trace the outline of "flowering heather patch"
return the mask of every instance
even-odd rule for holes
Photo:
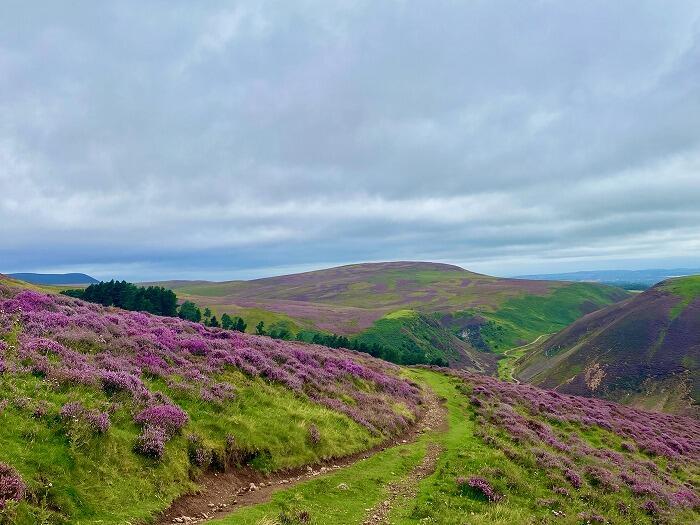
[[[463,371],[447,371],[465,381],[462,390],[475,413],[475,435],[488,446],[503,450],[506,458],[527,468],[537,467],[548,476],[552,493],[569,497],[584,497],[586,487],[622,498],[639,498],[638,510],[646,499],[649,514],[675,509],[695,509],[700,505],[697,489],[700,484],[700,422],[691,418],[638,410],[599,399],[565,395],[527,385],[502,382],[496,379]],[[574,489],[582,489],[580,496],[561,487],[567,483]],[[512,452],[514,446],[520,450],[529,450],[529,456]],[[599,441],[588,441],[587,435],[601,436]]]
[[[651,500],[647,500],[642,506],[642,508],[647,514],[652,515],[658,515],[661,511],[660,507],[659,506],[655,501]]]
[[[582,484],[582,479],[578,473],[571,469],[565,469],[564,474],[565,478],[569,481],[574,488],[580,488]]]
[[[457,485],[461,487],[469,487],[479,494],[483,496],[491,502],[497,502],[502,499],[502,495],[498,494],[486,479],[479,477],[471,477],[467,479],[462,477],[456,479]]]
[[[149,378],[162,378],[171,388],[199,397],[203,402],[222,403],[234,397],[233,387],[219,379],[228,370],[236,369],[251,377],[258,377],[280,384],[322,405],[345,414],[377,435],[394,435],[406,429],[411,422],[392,408],[396,402],[402,402],[415,417],[421,402],[419,388],[395,376],[398,368],[360,353],[278,340],[211,328],[179,319],[118,310],[61,296],[47,295],[0,283],[0,334],[9,333],[17,324],[22,328],[18,348],[10,353],[5,342],[0,350],[0,363],[13,374],[32,374],[58,384],[82,384],[101,388],[111,396],[130,396],[136,404],[145,407],[166,404],[149,387]]]
[[[18,473],[13,468],[6,464],[0,462],[0,510],[4,507],[8,501],[18,501],[23,498],[26,490],[26,486]]]
[[[110,426],[109,414],[96,410],[88,410],[79,402],[71,402],[64,405],[60,412],[60,417],[64,420],[70,422],[84,422],[94,434],[104,434],[109,430]]]
[[[164,453],[167,437],[165,429],[161,427],[151,426],[146,425],[143,429],[141,434],[140,434],[135,447],[135,451],[145,456],[157,459],[161,459]]]
[[[156,405],[145,409],[135,417],[135,421],[139,424],[146,426],[158,427],[163,429],[168,435],[172,435],[176,433],[185,426],[189,419],[188,415],[179,407],[172,405]]]
[[[320,443],[321,439],[321,435],[319,430],[317,426],[313,424],[311,426],[310,424],[308,431],[309,441],[312,445],[316,445]]]

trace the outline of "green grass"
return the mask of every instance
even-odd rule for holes
[[[503,352],[503,357],[498,362],[497,375],[499,379],[506,381],[513,381],[515,378],[516,369],[518,361],[521,358],[536,344],[541,342],[549,335],[547,334],[541,335],[531,342],[527,344],[509,349]]]
[[[383,347],[394,350],[396,355],[388,360],[403,364],[427,363],[434,359],[453,360],[460,357],[454,345],[461,344],[450,331],[440,326],[438,322],[413,310],[402,309],[388,314],[375,322],[372,326],[357,336],[357,340],[370,345],[377,344]]]
[[[301,512],[308,512],[311,518],[311,523],[319,525],[345,525],[362,522],[366,514],[366,510],[385,498],[387,485],[407,475],[420,461],[425,454],[426,438],[415,443],[394,447],[361,461],[350,467],[324,477],[300,484],[290,489],[280,491],[274,494],[270,502],[243,509],[225,518],[210,523],[222,525],[252,525],[275,524],[285,521],[283,516],[293,517]],[[347,491],[337,488],[343,483],[347,485]]]
[[[254,453],[253,466],[264,471],[303,465],[327,457],[349,454],[373,446],[379,439],[347,417],[310,402],[281,387],[256,379],[250,379],[237,372],[231,372],[221,379],[236,385],[236,399],[216,410],[198,400],[170,391],[163,384],[151,383],[152,388],[166,391],[191,417],[183,433],[168,442],[164,459],[158,462],[135,455],[133,449],[139,430],[132,421],[131,407],[129,398],[111,398],[97,390],[79,386],[59,388],[31,375],[5,376],[0,384],[0,398],[13,401],[0,415],[0,460],[9,463],[18,469],[36,497],[33,502],[19,504],[10,523],[71,523],[75,524],[122,523],[144,520],[167,507],[173,499],[195,487],[190,477],[197,472],[188,459],[186,434],[195,433],[212,450],[223,450],[226,434],[234,434],[237,447]],[[69,438],[66,426],[58,419],[58,412],[64,403],[79,400],[88,407],[105,409],[110,402],[121,402],[121,408],[111,416],[112,427],[106,435],[93,437],[88,434]],[[310,445],[307,439],[309,424],[316,424],[323,438],[317,446]],[[39,401],[49,410],[46,416],[35,418],[30,414]],[[29,406],[17,406],[24,397],[33,399]]]
[[[449,430],[441,433],[434,431],[423,436],[415,443],[392,448],[326,477],[315,479],[275,493],[270,502],[240,510],[227,517],[213,522],[220,525],[281,525],[301,523],[293,519],[301,512],[308,512],[311,523],[317,525],[360,525],[367,516],[368,510],[387,497],[387,484],[405,477],[420,462],[430,441],[440,442],[444,450],[438,461],[435,472],[420,482],[416,498],[410,501],[400,500],[393,506],[389,522],[395,525],[439,524],[444,525],[477,525],[550,524],[578,525],[586,522],[580,513],[603,514],[611,523],[634,524],[651,524],[656,522],[640,510],[641,500],[633,496],[627,489],[614,493],[586,485],[568,497],[555,494],[551,486],[563,483],[552,472],[538,468],[528,448],[520,449],[521,461],[515,462],[505,457],[500,443],[494,446],[489,445],[474,433],[485,428],[478,426],[468,396],[468,388],[458,379],[427,370],[409,370],[408,374],[415,380],[429,387],[446,400],[448,412]],[[620,450],[622,439],[602,429],[582,429],[570,423],[559,423],[554,425],[559,432],[576,434],[593,447],[607,447]],[[489,479],[497,490],[507,497],[500,503],[489,503],[476,493],[458,488],[455,479],[460,476],[468,477],[478,474]],[[665,517],[664,523],[677,524],[696,523],[698,515],[689,509]],[[627,514],[620,514],[619,503],[630,506]],[[341,483],[346,483],[350,490],[342,491],[337,487]],[[665,461],[659,460],[660,468],[665,468]],[[678,479],[686,479],[681,472]],[[562,512],[556,517],[553,511]]]
[[[500,445],[490,446],[473,434],[478,427],[465,390],[460,381],[425,371],[417,371],[415,377],[428,384],[448,401],[450,430],[441,437],[445,450],[433,475],[423,480],[416,501],[396,508],[391,521],[397,525],[432,523],[448,525],[463,525],[467,516],[469,525],[561,523],[576,525],[586,522],[579,517],[580,513],[603,514],[614,523],[650,524],[654,521],[640,510],[641,502],[626,489],[616,494],[586,486],[569,498],[554,494],[551,489],[554,477],[551,472],[536,467],[527,449],[520,450],[524,461],[516,463],[505,456]],[[506,496],[503,502],[495,504],[487,502],[475,494],[459,490],[454,480],[459,476],[467,477],[479,474],[489,479],[497,490]],[[565,433],[576,433],[591,446],[621,449],[621,438],[601,429],[583,431],[573,424],[562,424],[558,429]],[[668,523],[682,524],[694,522],[698,515],[688,509],[668,518]],[[623,516],[618,509],[619,501],[630,506],[629,514]],[[551,510],[563,510],[567,516],[554,517]]]
[[[683,277],[672,279],[660,285],[660,289],[668,291],[681,297],[681,301],[671,309],[670,314],[672,319],[676,318],[690,303],[700,295],[700,275]]]
[[[266,330],[276,327],[285,327],[294,335],[307,328],[309,324],[299,319],[295,319],[287,315],[269,310],[255,307],[240,307],[233,305],[220,305],[214,304],[208,306],[219,320],[224,313],[228,313],[229,315],[243,318],[247,325],[246,330],[247,333],[255,333],[255,327],[262,320]]]
[[[499,353],[532,341],[541,335],[556,332],[566,327],[583,315],[582,306],[587,304],[595,308],[600,308],[613,302],[612,297],[619,292],[615,288],[593,287],[585,283],[573,283],[565,287],[557,288],[547,296],[525,295],[507,300],[493,312],[485,311],[476,312],[490,322],[482,328],[481,335],[486,344],[494,351]]]

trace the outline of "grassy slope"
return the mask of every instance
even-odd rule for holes
[[[65,402],[79,400],[89,407],[102,407],[115,399],[88,387],[53,388],[34,376],[3,378],[0,387],[0,398],[17,399],[26,396],[45,403],[50,415],[40,419],[27,417],[27,409],[11,405],[0,414],[0,461],[10,462],[27,480],[50,479],[53,487],[32,486],[36,492],[46,494],[49,505],[60,508],[70,523],[122,523],[136,519],[144,519],[167,506],[169,501],[193,487],[190,477],[190,464],[184,435],[176,437],[166,445],[166,453],[163,462],[149,460],[131,452],[139,431],[133,422],[126,397],[123,408],[112,416],[112,427],[106,436],[86,438],[77,444],[70,441],[56,414]],[[232,372],[226,379],[237,387],[237,399],[214,411],[199,401],[170,393],[173,400],[189,413],[191,420],[184,432],[198,434],[211,449],[223,449],[226,433],[233,433],[240,448],[263,451],[253,465],[263,470],[291,467],[313,462],[322,457],[348,454],[370,447],[379,440],[347,417],[301,399],[284,388]],[[38,523],[44,513],[51,514],[41,502],[20,505],[18,523]],[[319,445],[313,448],[307,441],[308,425],[316,424],[323,437]],[[61,519],[58,515],[52,515],[50,523]],[[96,478],[105,482],[95,484]]]
[[[667,291],[681,297],[681,301],[671,309],[670,315],[673,320],[694,300],[700,296],[700,275],[686,277],[673,279],[666,281],[659,286],[660,289]]]
[[[613,524],[648,524],[659,523],[640,509],[642,499],[636,498],[626,489],[615,493],[586,485],[570,497],[554,494],[549,472],[535,466],[528,450],[522,450],[524,461],[519,463],[509,460],[498,446],[490,446],[473,434],[477,429],[474,412],[460,380],[427,370],[410,370],[411,377],[429,387],[446,400],[450,429],[444,433],[430,432],[414,443],[389,449],[342,471],[277,492],[270,502],[238,511],[226,518],[212,522],[221,525],[289,525],[301,523],[293,518],[306,511],[315,525],[359,525],[363,523],[369,508],[386,498],[389,484],[405,477],[420,461],[425,453],[427,441],[438,441],[445,449],[439,460],[435,473],[421,481],[415,501],[402,501],[393,508],[389,521],[396,525],[415,525],[425,523],[448,525],[464,525],[466,516],[470,525],[499,525],[553,523],[571,525],[586,523],[578,514],[583,513],[604,514]],[[495,488],[507,495],[503,503],[493,504],[473,493],[460,491],[455,484],[456,477],[485,473],[494,481]],[[621,450],[621,439],[599,428],[584,430],[567,424],[561,430],[575,433],[591,446]],[[693,511],[685,510],[668,517],[664,523],[677,524],[696,523],[700,516]],[[695,469],[691,479],[698,484],[700,473]],[[626,515],[620,512],[620,505],[629,506]],[[348,484],[348,491],[337,488],[340,483]],[[638,459],[647,459],[637,452]],[[555,516],[552,510],[563,513]]]
[[[565,287],[556,289],[547,296],[526,295],[505,301],[495,312],[480,312],[480,314],[491,322],[482,332],[485,342],[496,351],[502,351],[532,341],[541,335],[559,331],[585,314],[609,304],[619,293],[616,289],[593,286],[584,283],[573,283]]]
[[[419,313],[414,310],[397,310],[376,321],[371,328],[367,329],[358,336],[358,340],[370,344],[378,344],[384,347],[398,349],[403,355],[408,357],[418,355],[423,356],[422,360],[412,362],[427,363],[436,358],[441,358],[447,360],[454,366],[467,366],[491,374],[494,370],[494,360],[480,354],[472,354],[476,359],[468,359],[468,344],[456,337],[450,330],[446,330],[436,319]]]

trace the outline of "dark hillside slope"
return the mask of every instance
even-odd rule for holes
[[[700,275],[666,281],[630,299],[583,317],[536,348],[519,363],[517,376],[521,380],[566,392],[609,399],[664,410],[700,414]]]

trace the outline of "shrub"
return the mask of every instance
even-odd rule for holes
[[[188,447],[188,455],[191,463],[198,467],[205,468],[209,466],[212,460],[212,452],[204,446],[199,436],[193,434],[187,435]]]
[[[161,427],[146,425],[139,436],[135,447],[135,451],[142,455],[156,459],[161,459],[164,453],[165,445],[167,438],[165,430]]]
[[[26,486],[18,472],[7,464],[0,463],[0,510],[5,506],[7,501],[19,501],[23,499],[26,491]]]
[[[315,446],[319,444],[321,440],[321,435],[319,430],[315,424],[311,424],[308,429],[308,438],[310,443]]]
[[[156,405],[145,409],[138,414],[135,419],[136,423],[141,425],[162,428],[167,435],[172,436],[184,427],[189,420],[187,413],[179,407],[174,405],[165,404],[163,405]]]
[[[655,501],[651,500],[647,500],[642,506],[642,510],[646,513],[653,516],[659,514],[661,510],[659,506]]]
[[[79,426],[84,426],[91,434],[104,434],[109,430],[110,426],[109,414],[96,410],[89,410],[83,406],[80,402],[71,402],[64,405],[61,410],[59,416],[66,422],[74,427]]]
[[[592,485],[604,488],[615,492],[619,490],[619,486],[615,481],[614,475],[609,471],[603,467],[591,466],[585,468],[585,474],[590,480]]]
[[[582,479],[578,473],[571,469],[565,469],[564,474],[565,478],[570,482],[573,487],[577,489],[581,487],[582,483]]]
[[[490,502],[499,502],[503,497],[502,495],[497,493],[491,485],[486,479],[479,477],[471,477],[468,479],[459,476],[456,480],[457,485],[462,489],[468,487],[481,496],[485,497]]]

